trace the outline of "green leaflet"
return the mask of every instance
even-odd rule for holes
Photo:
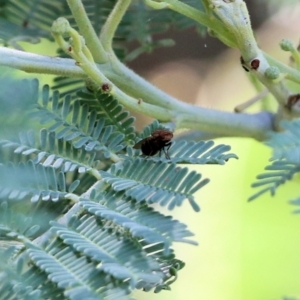
[[[4,254],[1,250],[1,256],[3,260],[0,265],[0,272],[2,279],[0,283],[0,291],[1,299],[10,299],[8,298],[20,299],[20,298],[28,300],[53,299],[63,299],[63,289],[58,288],[57,286],[47,279],[47,274],[39,270],[36,266],[32,265],[28,268],[25,264],[25,260],[19,257],[13,267],[7,260],[9,257],[7,255],[9,251],[6,251]],[[9,250],[13,249],[15,247],[11,247]]]
[[[210,181],[207,179],[200,181],[202,175],[193,171],[188,173],[188,169],[179,167],[174,164],[168,164],[164,162],[159,162],[155,163],[150,160],[134,159],[136,160],[125,160],[122,166],[119,168],[114,165],[110,172],[100,171],[101,175],[107,183],[111,184],[112,188],[116,191],[121,191],[126,190],[125,195],[131,197],[138,201],[145,201],[148,203],[153,203],[157,202],[163,205],[168,205],[168,209],[172,209],[176,206],[180,206],[185,199],[188,199],[195,211],[199,211],[200,210],[199,206],[195,203],[193,194]]]
[[[172,144],[168,152],[170,157],[170,161],[163,155],[159,156],[157,155],[148,157],[147,159],[158,162],[159,161],[170,162],[174,163],[195,164],[217,164],[224,165],[228,160],[233,158],[238,159],[236,155],[232,153],[227,153],[231,148],[230,146],[222,144],[215,146],[214,141],[204,141],[196,142],[192,141],[188,142],[184,141],[172,141]],[[127,151],[128,156],[133,157],[137,157],[141,155],[141,151],[133,149],[128,146]]]
[[[285,121],[281,122],[281,125],[285,131],[270,134],[270,139],[265,143],[269,146],[273,148],[273,154],[271,160],[279,160],[284,159],[291,163],[300,163],[300,119],[296,119],[292,121]]]
[[[144,128],[141,133],[138,134],[138,139],[137,141],[144,139],[150,136],[152,133],[153,132],[158,129],[162,129],[169,130],[169,129],[161,124],[156,120],[153,121],[153,122],[146,126]]]
[[[96,166],[99,162],[96,158],[96,152],[89,152],[82,148],[79,149],[72,146],[70,142],[64,140],[63,138],[57,139],[55,132],[50,132],[43,128],[40,132],[39,140],[37,141],[34,135],[34,131],[22,132],[19,133],[19,142],[16,142],[8,140],[0,140],[0,147],[6,150],[11,151],[16,154],[21,154],[30,158],[34,164],[41,164],[44,166],[52,166],[56,169],[61,168],[63,172],[72,172],[77,169],[79,173],[83,173]]]
[[[35,165],[31,160],[26,163],[21,163],[17,164],[9,163],[5,165],[0,165],[0,199],[8,199],[21,200],[30,196],[32,202],[35,202],[39,200],[47,201],[48,200],[56,201],[64,199],[68,191],[71,192],[77,187],[79,183],[78,181],[74,181],[72,185],[68,187],[66,185],[66,179],[63,172],[56,172],[54,168],[45,166],[39,164]]]
[[[291,180],[296,173],[300,172],[300,165],[291,163],[286,161],[279,160],[272,163],[272,165],[268,166],[264,169],[268,171],[268,172],[261,174],[257,176],[258,181],[252,184],[251,186],[257,188],[255,187],[260,187],[261,189],[260,191],[253,195],[248,199],[249,201],[253,200],[262,194],[269,191],[273,197],[275,192],[278,187],[286,182],[286,181]]]
[[[69,14],[69,9],[64,1],[30,0],[15,1],[9,0],[2,6],[3,12],[0,18],[0,43],[7,45],[20,50],[24,50],[23,49],[18,42],[23,41],[35,44],[40,42],[40,38],[45,38],[52,39],[50,32],[52,22],[60,16]]]
[[[126,280],[130,279],[130,284],[133,289],[138,282],[145,281],[155,286],[159,284],[162,280],[163,274],[160,270],[159,264],[154,260],[146,256],[147,253],[143,251],[135,244],[131,241],[127,239],[119,237],[109,230],[104,227],[92,216],[84,215],[80,220],[76,220],[71,228],[67,228],[57,223],[52,223],[51,231],[56,233],[66,244],[71,246],[78,251],[84,251],[85,255],[97,263],[101,263],[99,270],[109,274],[115,278],[121,280]],[[118,254],[123,252],[123,256]]]
[[[33,117],[38,118],[42,124],[52,123],[47,129],[51,132],[56,132],[55,137],[72,143],[73,147],[77,149],[83,148],[86,152],[101,151],[106,158],[109,158],[116,153],[120,152],[125,146],[123,143],[124,138],[124,134],[115,131],[112,125],[105,125],[105,119],[97,117],[97,112],[94,110],[90,110],[87,104],[82,105],[77,101],[72,102],[71,96],[67,95],[61,105],[58,91],[55,90],[51,98],[49,92],[49,88],[46,84],[43,89],[42,105],[36,104],[36,110],[32,112],[30,116]]]
[[[80,98],[80,103],[85,103],[92,109],[97,110],[97,119],[105,119],[105,125],[111,125],[114,127],[114,131],[119,132],[125,136],[124,139],[127,145],[133,145],[133,140],[135,140],[135,131],[134,124],[135,118],[130,116],[130,114],[128,111],[124,110],[123,106],[118,103],[118,101],[111,96],[100,92],[100,91],[95,94],[83,90],[77,93]]]
[[[132,204],[126,196],[121,193],[117,193],[109,192],[110,193],[101,194],[97,197],[103,198],[98,204],[87,199],[81,199],[81,205],[88,211],[93,214],[106,220],[112,221],[116,226],[121,228],[124,227],[128,229],[135,238],[143,238],[147,244],[162,244],[167,254],[169,251],[169,246],[175,241],[185,242],[193,244],[196,243],[186,238],[193,235],[184,225],[175,220],[172,220],[169,216],[168,218],[148,207],[143,205],[138,205],[132,206]]]
[[[105,273],[96,269],[96,265],[91,262],[89,262],[85,256],[79,256],[74,253],[70,247],[66,246],[59,242],[49,244],[45,249],[39,249],[30,247],[27,252],[32,261],[42,270],[48,274],[48,279],[54,283],[56,283],[59,288],[65,289],[64,295],[72,299],[84,299],[85,297],[91,299],[115,299],[118,297],[126,299],[124,296],[129,293],[129,288],[126,288],[127,283],[119,284],[117,282],[115,287],[112,279],[108,285],[105,279],[106,277]],[[85,272],[81,272],[83,268]]]
[[[167,217],[141,202],[133,202],[130,197],[126,196],[124,192],[114,192],[111,188],[108,192],[100,191],[94,195],[91,194],[91,200],[97,202],[101,205],[99,209],[103,206],[111,211],[121,215],[130,220],[130,223],[137,223],[137,225],[145,226],[151,230],[157,235],[159,240],[167,240],[169,244],[173,243],[174,241],[191,243],[192,244],[196,244],[195,242],[186,238],[193,236],[194,234],[188,230],[186,225],[174,220],[169,216]],[[96,208],[95,204],[90,204]],[[159,235],[164,237],[159,237]]]
[[[299,132],[300,126],[300,119],[296,119],[291,121],[281,121],[281,127],[286,130],[282,132],[270,133],[270,139],[265,143],[269,146],[273,148],[273,154],[271,158],[272,164],[264,168],[267,171],[257,176],[257,181],[250,186],[257,188],[261,189],[249,198],[249,201],[253,200],[266,192],[270,192],[272,196],[274,196],[277,188],[287,181],[291,180],[296,174],[300,172],[300,144],[299,140],[300,136]],[[297,205],[299,201],[295,200],[290,203]]]

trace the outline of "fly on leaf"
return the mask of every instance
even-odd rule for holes
[[[141,149],[142,153],[146,156],[153,156],[159,152],[160,155],[162,150],[163,151],[167,159],[171,159],[168,153],[169,148],[170,148],[172,143],[171,141],[173,137],[173,133],[171,131],[162,129],[159,129],[152,132],[150,137],[148,137],[140,141],[136,144],[135,144],[133,148],[136,149]]]

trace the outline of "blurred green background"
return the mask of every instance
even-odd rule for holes
[[[293,207],[287,204],[287,200],[299,196],[299,179],[287,184],[279,189],[275,199],[267,195],[248,203],[247,198],[252,195],[254,190],[250,188],[250,183],[254,181],[256,175],[262,171],[270,156],[270,149],[257,142],[247,139],[226,138],[215,141],[230,144],[234,152],[239,156],[239,160],[231,160],[224,166],[202,166],[196,169],[211,179],[211,183],[198,192],[198,202],[201,206],[201,211],[197,214],[192,211],[188,203],[182,208],[176,210],[172,215],[188,225],[191,230],[196,234],[195,240],[199,241],[199,246],[181,245],[176,245],[175,248],[179,258],[186,262],[186,266],[179,274],[179,278],[172,287],[172,291],[155,295],[138,293],[138,299],[177,300],[185,299],[196,300],[254,300],[279,299],[286,295],[300,295],[300,261],[299,257],[300,241],[300,216],[292,214]]]

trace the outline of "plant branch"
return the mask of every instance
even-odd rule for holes
[[[283,39],[280,44],[282,50],[290,52],[295,65],[297,70],[300,70],[300,55],[299,51],[292,41],[288,39]]]
[[[273,118],[272,114],[265,113],[253,115],[241,114],[239,115],[191,106],[178,100],[159,90],[129,69],[118,60],[112,59],[106,64],[96,65],[90,51],[75,30],[71,28],[68,24],[64,24],[66,31],[71,35],[72,39],[68,44],[62,37],[63,32],[56,32],[56,39],[62,48],[75,59],[77,65],[83,69],[82,73],[76,65],[70,66],[70,60],[62,60],[66,63],[62,69],[65,73],[69,67],[73,76],[85,77],[84,73],[89,77],[101,88],[106,85],[107,92],[119,100],[125,107],[156,118],[162,121],[175,123],[178,128],[186,128],[202,130],[228,136],[249,136],[259,139],[264,139],[269,131],[273,130]],[[285,106],[285,97],[288,93],[281,81],[276,82],[265,76],[264,72],[269,66],[261,52],[257,46],[251,30],[248,16],[245,11],[245,6],[240,6],[240,1],[234,1],[238,7],[233,7],[236,16],[241,8],[243,17],[236,20],[226,20],[231,14],[218,1],[212,1],[215,3],[214,10],[219,9],[220,19],[225,18],[225,22],[230,29],[227,35],[231,40],[235,40],[242,49],[242,54],[249,58],[255,55],[261,55],[260,59],[264,68],[259,67],[252,71],[257,77],[261,79],[278,98],[282,100],[281,104]],[[217,24],[217,29],[225,28],[221,22],[214,18],[209,18],[204,14],[178,1],[166,0],[167,7],[184,10],[185,14],[194,19],[200,19],[207,24]],[[114,32],[129,2],[117,2],[123,9],[122,11],[111,15],[111,21],[107,23],[108,29],[106,37],[110,44]],[[246,26],[245,33],[246,37],[238,33],[233,33],[239,29],[239,22]],[[45,72],[60,72],[56,67]],[[30,66],[26,66],[25,70],[30,70]],[[251,61],[244,64],[251,66]],[[33,64],[36,71],[39,67]],[[250,50],[244,45],[250,45]],[[299,74],[294,73],[294,78]],[[148,4],[152,0],[147,0]]]
[[[234,48],[238,48],[237,41],[233,33],[219,20],[214,17],[211,13],[215,6],[212,2],[212,0],[205,0],[204,2],[207,13],[202,12],[180,1],[176,0],[163,0],[158,3],[164,4],[163,8],[168,8],[181,14],[205,26],[209,29],[209,33],[221,40],[225,44],[230,47]],[[286,78],[296,83],[300,83],[300,73],[299,71],[284,64],[280,62],[266,53],[263,54],[271,66],[277,66],[281,72],[286,74]],[[246,8],[246,15],[248,19],[248,23],[250,26],[250,21],[246,7],[242,7],[244,11]],[[144,0],[148,6],[150,2],[157,3],[151,0]],[[252,32],[249,36],[253,36]],[[239,41],[243,46],[243,42]],[[246,58],[243,56],[244,60]],[[209,2],[211,3],[209,6]]]
[[[52,24],[52,32],[56,41],[63,50],[74,58],[76,62],[88,76],[93,81],[105,92],[116,98],[121,104],[134,111],[141,113],[147,112],[147,115],[160,120],[165,121],[173,120],[174,118],[173,112],[164,108],[149,104],[140,99],[136,99],[126,94],[104,75],[97,67],[93,60],[93,58],[90,54],[88,49],[84,43],[84,41],[75,30],[71,28],[67,20],[63,18],[59,18]],[[67,33],[70,37],[70,41],[66,42],[63,38]]]
[[[137,91],[145,89],[148,93],[144,99],[140,99],[129,98],[132,104],[130,106],[126,101],[128,95],[123,99],[122,103],[125,107],[134,109],[138,107],[140,112],[146,115],[150,115],[148,109],[151,105],[147,103],[150,97],[156,97],[157,103],[163,103],[168,105],[168,109],[152,105],[158,111],[162,121],[173,121],[178,128],[185,128],[202,130],[217,134],[218,135],[251,137],[260,140],[266,139],[268,132],[273,130],[273,118],[271,114],[265,113],[251,115],[249,114],[238,114],[197,107],[180,101],[161,91],[140,77],[140,81],[136,82],[134,77],[130,77],[132,73],[127,73],[124,79],[129,85],[132,81]],[[87,78],[87,74],[80,67],[76,65],[74,59],[58,58],[53,58],[0,47],[0,64],[15,68],[29,72],[69,76],[67,77]],[[117,75],[103,65],[97,65],[101,73],[105,74],[105,78],[111,78],[112,74]],[[139,99],[142,103],[138,104]],[[127,78],[130,78],[129,82]],[[107,80],[107,83],[111,82]]]
[[[207,132],[208,133],[217,133],[221,136],[250,137],[259,140],[263,140],[267,139],[270,132],[274,130],[273,124],[274,122],[274,114],[267,112],[262,112],[254,114],[250,114],[240,113],[236,114],[229,112],[220,111],[209,109],[191,106],[189,110],[186,110],[179,115],[180,120],[178,123],[177,128],[184,128],[195,129]]]
[[[0,65],[9,67],[24,71],[29,73],[44,74],[49,74],[54,75],[81,78],[87,78],[87,75],[83,72],[81,68],[76,65],[74,59],[54,57],[45,56],[7,48],[3,47],[0,47]]]
[[[242,64],[251,72],[265,85],[278,101],[279,105],[286,106],[288,98],[291,93],[282,81],[274,82],[273,78],[269,78],[266,73],[271,66],[270,65],[259,48],[254,37],[248,12],[245,2],[241,0],[235,0],[230,2],[219,0],[210,0],[214,6],[214,11],[228,29],[234,34],[237,44],[242,56]]]
[[[222,0],[205,0],[205,5],[206,13],[203,13],[177,0],[161,0],[163,1],[143,0],[150,6],[154,8],[168,8],[178,12],[208,27],[210,31],[224,43],[231,47],[236,47],[241,51],[243,63],[269,90],[277,100],[279,105],[279,109],[285,109],[289,96],[292,94],[282,80],[284,78],[290,79],[295,81],[299,81],[299,72],[290,69],[291,73],[278,74],[277,79],[267,77],[266,75],[272,67],[264,54],[259,48],[254,37],[247,8],[245,2],[241,0],[224,1]],[[218,16],[219,20],[214,17],[212,11]],[[156,4],[160,3],[161,7]],[[281,69],[284,69],[281,64]]]
[[[266,135],[256,132],[258,123],[252,121],[252,123],[244,123],[244,126],[241,130],[241,125],[242,119],[247,117],[240,114],[235,118],[235,123],[231,118],[232,114],[191,106],[178,100],[173,98],[168,99],[170,105],[168,109],[157,105],[153,105],[145,102],[141,99],[136,99],[125,93],[120,89],[101,72],[94,63],[84,42],[80,35],[70,26],[67,20],[63,18],[60,18],[53,23],[52,30],[55,39],[65,52],[69,53],[76,61],[77,63],[96,84],[104,91],[116,98],[121,104],[134,111],[139,112],[166,122],[174,122],[178,128],[187,128],[196,129],[214,132],[217,128],[222,135],[233,134],[240,136],[255,135],[259,140]],[[268,120],[271,121],[264,126],[264,130],[269,131],[272,127],[272,118]],[[70,35],[70,43],[66,42],[63,38],[66,34]]]
[[[233,48],[237,48],[237,45],[233,35],[222,23],[222,22],[215,18],[210,15],[210,16],[205,13],[198,10],[180,1],[176,0],[166,0],[162,1],[158,1],[162,4],[165,4],[161,8],[168,8],[181,14],[205,26],[210,29],[209,33],[214,36],[218,38],[226,45]],[[154,5],[159,3],[151,0],[144,0],[146,4],[147,4],[153,8],[159,9],[159,7],[155,7]],[[153,5],[151,5],[152,1]]]
[[[92,54],[95,61],[99,63],[103,63],[107,62],[107,55],[96,33],[95,32],[93,27],[87,15],[81,0],[67,0],[69,6],[71,10],[73,16],[79,28],[79,30],[84,38]]]
[[[235,112],[239,113],[244,111],[254,104],[261,100],[263,98],[267,96],[269,92],[267,89],[265,89],[259,93],[255,96],[248,100],[236,106],[234,109]]]
[[[110,14],[101,30],[100,36],[100,40],[102,44],[104,49],[108,52],[113,53],[112,43],[116,30],[124,15],[127,9],[131,3],[131,0],[118,0]]]
[[[281,73],[285,74],[286,76],[285,78],[296,83],[300,84],[300,72],[297,70],[277,60],[268,54],[266,53],[264,53],[264,55],[268,61],[270,65],[278,67]]]

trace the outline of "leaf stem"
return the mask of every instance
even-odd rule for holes
[[[86,192],[79,196],[71,193],[67,194],[66,197],[73,201],[75,203],[71,209],[57,220],[59,224],[67,225],[72,217],[79,212],[82,208],[80,205],[80,198],[89,197],[93,190],[97,190],[106,185],[106,183],[101,180],[97,180]],[[36,245],[42,245],[46,243],[48,241],[52,234],[50,229],[46,231],[32,242]]]
[[[79,28],[80,32],[85,39],[86,43],[88,46],[92,54],[95,61],[99,63],[103,63],[107,62],[107,54],[104,49],[91,23],[87,15],[81,0],[67,0],[69,6],[71,10],[73,16]]]
[[[264,53],[264,55],[270,64],[270,65],[278,67],[281,72],[285,74],[286,74],[286,79],[287,79],[296,83],[300,84],[300,73],[298,70],[291,67],[277,60],[268,54],[266,53]]]
[[[104,50],[110,53],[113,53],[112,43],[115,35],[116,30],[131,2],[131,0],[118,0],[110,14],[101,30],[100,36],[100,40],[103,46]]]
[[[237,45],[234,36],[224,25],[221,21],[217,19],[186,4],[180,1],[176,0],[165,0],[159,2],[169,4],[167,7],[172,10],[177,12],[205,26],[210,29],[209,33],[218,38],[226,45],[232,48],[237,48]]]
[[[136,111],[136,107],[140,113],[158,118],[165,122],[174,121],[177,128],[185,128],[203,130],[216,133],[217,135],[238,136],[251,137],[260,140],[264,140],[267,136],[268,132],[273,130],[273,115],[269,113],[249,114],[238,114],[197,107],[180,101],[158,89],[125,67],[123,77],[121,76],[122,72],[118,71],[115,73],[104,65],[98,66],[99,70],[95,67],[92,68],[95,77],[99,86],[103,81],[109,84],[113,83],[106,78],[112,78],[113,82],[121,82],[128,85],[133,84],[132,88],[137,94],[140,93],[141,98],[134,98],[124,93],[124,89],[119,86],[115,89],[120,92],[117,96],[125,107],[130,108]],[[29,72],[62,75],[72,77],[87,78],[85,71],[75,64],[74,60],[63,58],[53,58],[0,47],[0,64],[9,66]],[[151,105],[149,102],[154,99],[158,105]],[[167,108],[160,107],[159,104],[167,106]]]
[[[6,66],[20,70],[30,73],[44,74],[48,74],[60,76],[65,76],[79,78],[87,78],[87,75],[83,72],[81,68],[76,65],[74,60],[69,58],[50,57],[32,53],[28,53],[23,51],[16,50],[3,47],[0,47],[0,66]]]
[[[77,65],[81,67],[83,71],[87,74],[89,78],[97,84],[99,88],[116,98],[121,104],[134,111],[141,113],[146,113],[153,118],[157,118],[162,121],[167,121],[171,120],[175,117],[172,112],[173,111],[144,102],[141,98],[136,99],[125,93],[111,81],[99,70],[89,54],[89,50],[84,43],[84,41],[78,33],[72,28],[70,26],[67,20],[63,18],[59,18],[52,24],[52,32],[56,41],[64,51],[74,58]],[[68,34],[70,35],[70,41],[66,42],[62,36]]]

